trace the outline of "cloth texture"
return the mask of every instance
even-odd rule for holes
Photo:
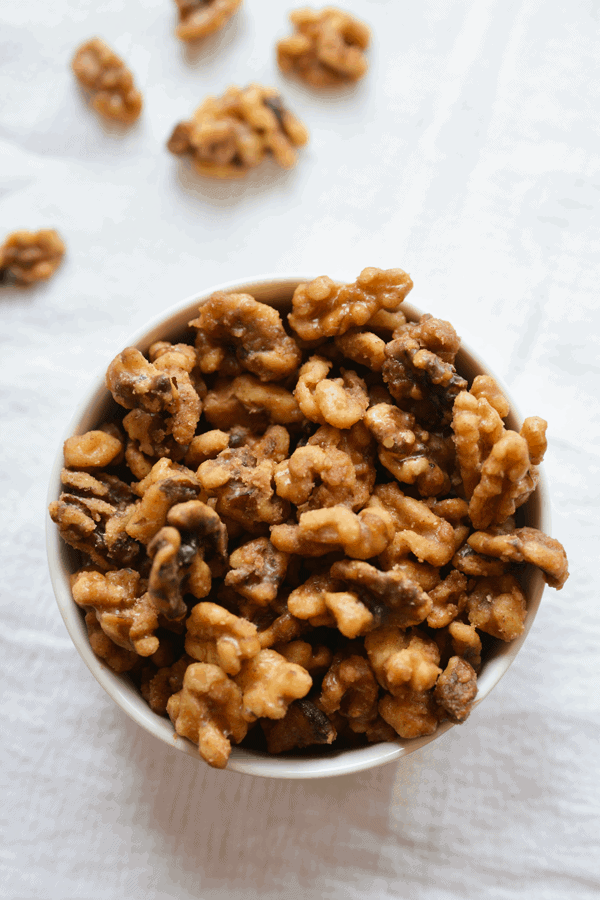
[[[597,599],[600,469],[598,247],[600,182],[598,108],[598,0],[440,0],[343,2],[373,28],[369,73],[357,86],[320,93],[278,73],[274,43],[291,30],[286,16],[300,3],[247,0],[223,32],[187,48],[175,38],[176,7],[172,0],[56,0],[0,3],[0,240],[15,229],[57,228],[68,248],[64,262],[50,282],[27,289],[0,287],[1,583],[0,897],[12,900],[235,900],[239,899],[460,900],[481,896],[495,900],[591,900],[600,896],[600,691],[600,618]],[[364,266],[404,267],[416,282],[410,301],[448,320],[506,382],[522,413],[550,421],[545,470],[552,499],[553,535],[567,547],[572,575],[561,593],[547,589],[529,637],[508,673],[466,723],[401,762],[355,775],[312,781],[274,781],[214,770],[161,744],[128,719],[95,682],[73,647],[53,598],[44,546],[47,480],[62,434],[92,376],[123,348],[129,335],[176,301],[219,282],[277,272],[356,276]],[[289,106],[308,126],[312,138],[291,172],[269,162],[237,183],[204,180],[164,149],[174,124],[188,117],[206,95],[254,81],[279,87]],[[141,120],[132,128],[108,126],[91,110],[69,70],[74,48],[96,34],[106,40],[129,64],[146,101]]]

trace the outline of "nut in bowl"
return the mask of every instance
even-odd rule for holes
[[[50,486],[49,563],[59,608],[78,651],[98,681],[129,716],[161,740],[216,767],[269,777],[302,778],[345,774],[399,759],[463,721],[498,681],[517,654],[538,608],[545,582],[560,588],[568,575],[563,548],[550,537],[545,491],[538,467],[545,448],[544,423],[533,416],[522,423],[484,364],[460,342],[451,324],[423,314],[403,301],[413,283],[403,270],[365,269],[354,283],[345,285],[324,277],[271,277],[222,285],[183,302],[135,335],[80,405],[54,467]]]

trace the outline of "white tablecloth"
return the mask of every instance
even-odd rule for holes
[[[120,900],[272,898],[429,898],[598,898],[600,891],[598,516],[600,454],[598,248],[597,210],[600,187],[598,140],[597,0],[347,1],[373,28],[370,74],[356,88],[319,95],[278,74],[272,50],[294,2],[248,0],[231,25],[196,50],[187,50],[174,38],[175,5],[167,0],[124,3],[120,0],[5,0],[0,6],[0,237],[17,228],[57,227],[69,249],[64,263],[51,282],[28,290],[0,288],[2,481],[0,670],[2,674],[0,896],[16,900]],[[359,775],[309,782],[274,782],[211,769],[156,742],[113,706],[75,652],[53,600],[44,550],[45,491],[58,440],[93,371],[120,349],[128,334],[171,303],[213,283],[275,271],[357,272],[366,265],[405,267],[415,279],[414,303],[451,320],[503,376],[524,412],[550,420],[546,469],[553,500],[553,533],[568,549],[572,574],[562,593],[547,590],[537,620],[515,665],[468,722],[405,761]],[[286,173],[269,164],[237,184],[210,183],[194,176],[163,147],[170,132],[208,93],[254,80],[276,85],[313,134],[295,170]],[[105,128],[85,104],[68,68],[75,45],[98,33],[129,61],[146,99],[142,121],[131,130]]]

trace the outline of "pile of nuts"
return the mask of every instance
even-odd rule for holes
[[[195,343],[155,342],[146,355],[129,346],[108,366],[107,387],[125,415],[64,443],[63,493],[49,508],[64,540],[84,555],[86,564],[71,578],[74,601],[85,611],[92,649],[117,673],[128,672],[155,713],[170,716],[177,733],[193,741],[210,766],[225,767],[234,742],[277,753],[321,745],[345,746],[432,734],[442,720],[465,722],[477,694],[477,676],[489,640],[513,641],[524,631],[526,600],[518,575],[526,562],[540,567],[548,584],[560,589],[569,575],[562,545],[531,527],[519,527],[514,516],[535,490],[545,446],[545,421],[528,417],[519,433],[506,429],[507,401],[491,376],[477,376],[470,386],[454,366],[460,342],[451,324],[428,315],[407,322],[401,305],[413,282],[403,270],[366,268],[353,284],[337,284],[325,276],[297,287],[288,319],[246,294],[216,293],[203,303],[191,325]]]

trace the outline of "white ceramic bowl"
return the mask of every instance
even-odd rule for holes
[[[59,535],[58,528],[47,518],[47,549],[51,579],[59,609],[76,648],[93,675],[111,697],[134,721],[175,750],[190,755],[203,764],[195,745],[175,734],[171,722],[152,711],[127,677],[115,674],[107,665],[97,658],[91,649],[82,611],[72,600],[69,578],[81,565],[79,554],[66,545]],[[325,749],[321,754],[308,757],[272,756],[234,747],[228,765],[229,770],[266,777],[281,778],[318,778],[357,772],[397,760],[438,738],[453,726],[447,722],[439,726],[434,734],[409,740],[399,738],[395,741],[346,750]],[[185,330],[188,321],[196,316],[198,305],[217,290],[244,292],[283,311],[289,308],[293,291],[299,283],[312,280],[316,275],[279,275],[239,281],[218,285],[182,301],[132,335],[127,344],[145,352],[158,338],[176,342]],[[496,641],[484,660],[478,680],[478,693],[475,705],[481,703],[507,670],[521,648],[538,609],[545,584],[540,571],[528,565],[521,579],[529,602],[525,630],[517,640],[507,643]],[[48,503],[58,498],[61,491],[60,474],[63,464],[63,440],[74,434],[86,432],[102,422],[114,403],[105,385],[103,372],[97,376],[81,401],[69,426],[59,445],[50,481]],[[537,490],[524,508],[526,524],[550,534],[549,502],[542,477]],[[492,374],[479,357],[463,344],[457,358],[457,370],[470,381],[478,374]],[[511,412],[507,420],[508,427],[519,430],[521,421],[511,400]],[[421,312],[407,302],[402,306],[409,319],[416,319]],[[460,320],[453,322],[460,334]],[[476,721],[463,727],[476,728]],[[113,356],[124,348],[116,347]]]

